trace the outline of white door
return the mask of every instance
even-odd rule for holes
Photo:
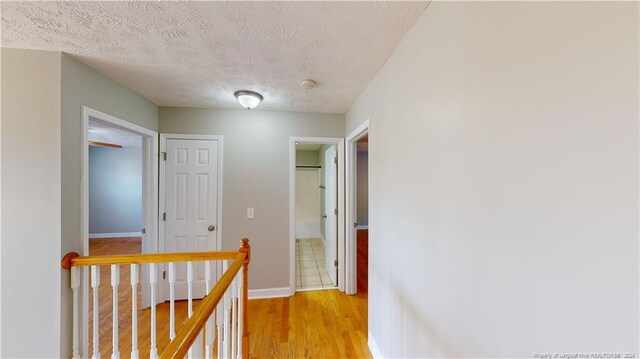
[[[218,163],[218,142],[214,140],[200,140],[166,139],[165,182],[165,252],[181,252],[212,251],[216,250],[217,207],[218,183],[217,179]],[[176,263],[175,299],[187,299],[187,263]],[[194,273],[194,281],[193,292],[194,298],[201,298],[206,294],[204,262],[195,262],[193,267]],[[213,271],[215,266],[211,266]]]
[[[326,217],[325,224],[325,266],[333,285],[337,285],[337,267],[335,264],[337,260],[337,175],[336,152],[336,147],[332,146],[326,150],[324,155],[325,159],[325,213]]]

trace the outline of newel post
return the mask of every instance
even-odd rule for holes
[[[251,257],[251,250],[249,242],[249,239],[243,237],[239,251],[246,254],[243,264],[242,289],[242,327],[243,331],[242,336],[242,354],[243,358],[249,358],[249,341],[248,318],[248,270]]]

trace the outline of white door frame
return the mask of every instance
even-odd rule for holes
[[[166,152],[167,139],[188,140],[213,140],[218,142],[217,169],[217,223],[215,231],[216,239],[216,251],[222,251],[222,227],[223,171],[223,136],[219,135],[187,134],[160,133],[160,153]],[[160,160],[160,176],[158,220],[159,226],[159,253],[165,252],[165,228],[166,222],[164,222],[162,217],[166,209],[165,177],[166,171],[166,166],[165,161]],[[159,298],[161,302],[168,300],[169,297],[165,290],[168,278],[163,279],[160,275],[159,282]],[[159,269],[159,273],[167,270],[166,265],[162,265]],[[220,270],[216,271],[220,276]]]
[[[347,224],[345,245],[346,249],[346,260],[345,264],[346,272],[346,287],[345,292],[352,295],[357,293],[357,238],[356,229],[354,225],[357,221],[357,177],[356,173],[357,157],[357,141],[369,134],[369,119],[359,126],[346,137],[346,160],[345,164],[346,170],[346,202],[345,221]]]
[[[290,226],[289,230],[290,238],[290,280],[289,289],[290,295],[294,295],[296,290],[295,279],[295,214],[296,210],[295,203],[295,182],[296,160],[296,142],[306,144],[320,144],[337,145],[338,164],[337,169],[338,174],[337,203],[338,209],[337,224],[338,274],[338,290],[345,292],[345,269],[343,263],[345,263],[344,220],[344,183],[344,138],[318,137],[290,137],[290,174],[289,178],[290,196],[290,215],[289,221]]]
[[[142,253],[156,253],[158,249],[158,224],[156,214],[158,210],[157,192],[158,188],[158,133],[124,120],[96,110],[86,106],[82,106],[81,112],[81,251],[83,256],[89,255],[89,134],[89,121],[93,120],[130,131],[142,136],[143,140],[142,148],[143,160],[143,177],[142,181],[143,189],[143,213],[142,224],[145,231],[142,242]],[[89,288],[88,283],[88,271],[85,267],[83,276],[82,291],[83,313],[88,313]],[[83,333],[83,352],[88,354],[88,340],[86,336],[89,320],[88,316],[83,316],[81,333]],[[150,290],[147,286],[142,286],[142,307],[149,306]],[[148,281],[148,272],[143,270],[143,280]]]

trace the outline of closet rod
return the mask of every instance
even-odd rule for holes
[[[296,168],[307,169],[319,169],[322,167],[320,166],[311,166],[297,165]]]

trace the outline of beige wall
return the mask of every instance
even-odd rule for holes
[[[348,131],[370,118],[370,216],[369,329],[384,357],[530,357],[537,352],[600,352],[639,353],[638,179],[638,52],[639,36],[638,3],[432,2],[347,114]]]
[[[289,285],[289,136],[328,137],[344,137],[344,116],[340,115],[248,110],[218,110],[183,108],[159,108],[160,131],[164,133],[179,133],[212,134],[224,136],[223,217],[223,248],[236,249],[242,236],[250,238],[253,252],[249,281],[249,289],[281,288]],[[255,208],[255,219],[246,219],[246,210],[249,206]]]
[[[1,101],[2,203],[1,252],[0,256],[2,297],[2,304],[0,308],[2,335],[2,351],[0,357],[7,358],[23,357],[28,358],[58,357],[60,353],[59,333],[61,320],[60,313],[61,203],[61,163],[60,104],[61,54],[57,52],[31,51],[2,48],[1,58]]]
[[[152,103],[69,56],[63,53],[62,58],[61,104],[62,123],[62,253],[73,251],[80,252],[81,236],[80,163],[81,149],[81,106],[87,106],[157,132],[158,126],[158,108]],[[61,357],[69,357],[71,352],[71,330],[71,292],[69,288],[69,274],[65,270],[61,274],[62,289],[61,324]]]

